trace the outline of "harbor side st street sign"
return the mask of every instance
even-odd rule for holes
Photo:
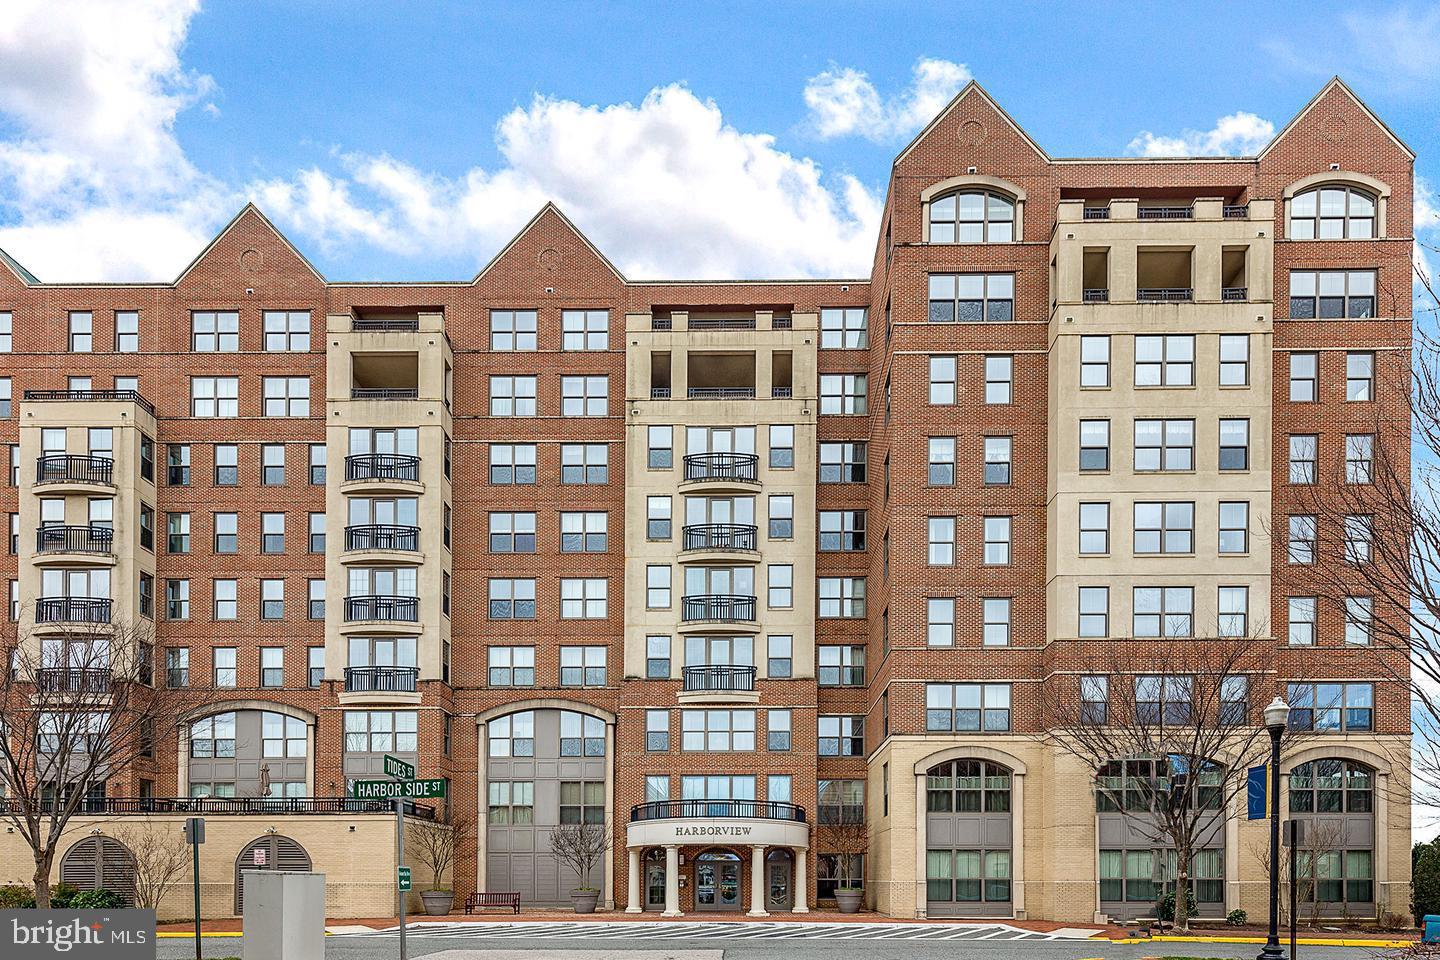
[[[441,799],[445,797],[447,780],[443,779],[419,779],[404,781],[372,780],[355,781],[352,785],[351,796],[357,799]]]

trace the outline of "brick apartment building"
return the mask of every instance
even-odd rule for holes
[[[155,683],[217,685],[222,702],[105,786],[56,873],[84,883],[125,872],[115,799],[147,798],[150,823],[170,827],[192,808],[210,813],[204,912],[235,913],[239,867],[312,867],[328,874],[332,915],[393,912],[393,841],[385,812],[337,800],[392,753],[451,783],[450,810],[465,820],[455,890],[520,891],[527,905],[565,904],[572,884],[546,851],[547,826],[610,822],[615,849],[596,882],[604,903],[637,912],[802,912],[862,878],[868,906],[891,916],[988,916],[1083,920],[1144,914],[1164,855],[1103,827],[1087,771],[1041,740],[1040,685],[1077,683],[1081,638],[1132,636],[1183,647],[1240,623],[1274,649],[1270,667],[1236,695],[1252,724],[1274,694],[1314,703],[1316,734],[1285,758],[1288,809],[1328,811],[1343,836],[1324,869],[1327,910],[1361,916],[1409,902],[1407,691],[1378,666],[1357,615],[1308,598],[1293,539],[1306,540],[1304,483],[1349,467],[1359,482],[1375,447],[1408,448],[1406,411],[1374,387],[1409,371],[1412,152],[1337,78],[1254,158],[1051,158],[977,85],[971,84],[895,159],[870,277],[850,280],[629,281],[554,206],[547,206],[472,280],[423,284],[327,282],[255,207],[246,207],[173,283],[46,284],[0,253],[0,361],[11,471],[0,505],[11,516],[11,615],[28,644],[83,618],[142,624],[154,633]],[[1208,916],[1264,904],[1263,827],[1233,810],[1222,840],[1196,858],[1198,906]],[[843,857],[816,840],[816,824],[849,817],[869,824],[865,856]],[[28,862],[14,836],[0,836],[6,864]]]

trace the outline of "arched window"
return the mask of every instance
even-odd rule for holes
[[[1011,774],[1008,768],[987,761],[964,759],[942,764],[927,771],[927,812],[1009,812],[1011,808]]]
[[[1290,203],[1290,225],[1288,235],[1290,239],[1312,239],[1373,238],[1376,234],[1377,198],[1370,191],[1344,184],[1330,184],[1315,187],[1295,194]]]
[[[952,193],[929,202],[929,243],[991,243],[1010,242],[1014,240],[1015,202],[1011,197],[996,192],[971,190]]]
[[[1294,768],[1290,775],[1290,810],[1295,813],[1372,813],[1374,808],[1374,778],[1372,769],[1355,762],[1333,758],[1307,762]]]

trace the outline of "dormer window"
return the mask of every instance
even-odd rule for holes
[[[960,191],[929,201],[929,243],[993,243],[1012,242],[1015,238],[1015,201],[1007,195],[988,191]]]
[[[1369,239],[1376,236],[1377,199],[1372,192],[1344,184],[1327,184],[1296,193],[1290,202],[1290,215],[1289,238],[1299,240],[1324,239]]]

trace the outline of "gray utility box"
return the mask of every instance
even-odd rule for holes
[[[323,960],[325,949],[325,874],[268,870],[242,871],[243,895],[243,950],[245,960]]]

